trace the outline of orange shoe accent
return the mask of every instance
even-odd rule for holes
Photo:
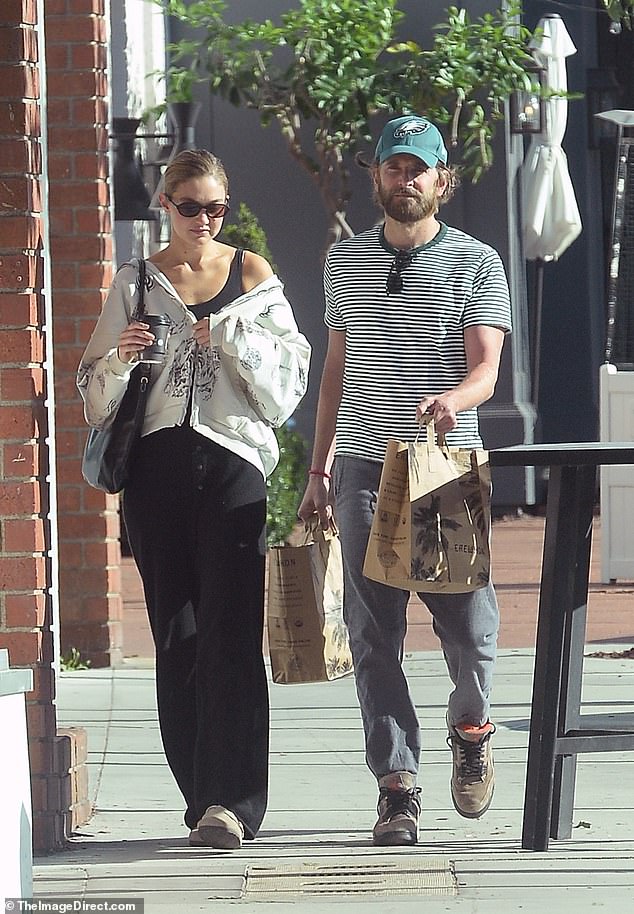
[[[477,726],[469,724],[465,724],[455,725],[455,728],[468,739],[478,739],[490,733],[494,732],[495,728],[493,724],[490,721],[481,726]]]

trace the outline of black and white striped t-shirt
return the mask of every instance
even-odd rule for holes
[[[511,319],[508,284],[501,259],[493,248],[444,223],[430,243],[421,246],[401,274],[403,285],[402,292],[387,294],[386,284],[396,251],[384,240],[382,225],[336,244],[329,252],[323,273],[326,304],[325,323],[330,329],[346,332],[346,352],[343,390],[336,428],[336,453],[383,461],[388,437],[410,442],[417,436],[416,405],[423,396],[443,393],[461,383],[467,372],[463,332],[467,326],[486,325],[511,330]],[[482,447],[475,407],[458,414],[458,427],[447,435],[448,444],[462,447]]]

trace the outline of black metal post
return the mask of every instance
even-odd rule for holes
[[[576,502],[578,507],[575,555],[574,590],[572,604],[566,613],[564,635],[558,733],[558,739],[568,732],[579,728],[582,687],[583,663],[585,640],[592,533],[593,510],[596,476],[596,466],[579,466],[576,472]],[[562,755],[556,754],[550,837],[556,839],[571,838],[572,826],[576,772],[576,755]]]
[[[576,546],[577,530],[575,503],[576,481],[576,467],[552,466],[550,474],[539,611],[525,797],[522,847],[542,851],[548,849],[554,781],[556,742],[558,733],[562,671],[562,661],[566,611],[574,586],[572,564],[569,560]]]

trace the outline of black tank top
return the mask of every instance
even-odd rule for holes
[[[229,273],[225,284],[216,296],[204,302],[186,306],[194,314],[197,320],[207,317],[212,313],[216,313],[227,304],[243,294],[242,283],[242,272],[245,250],[237,248],[231,263]],[[182,428],[189,432],[189,425],[192,403],[193,385],[190,385],[186,412]]]
[[[242,271],[245,251],[238,247],[233,257],[227,279],[225,284],[216,296],[204,302],[193,305],[188,305],[188,309],[195,315],[198,320],[217,312],[227,304],[243,294],[242,281]]]

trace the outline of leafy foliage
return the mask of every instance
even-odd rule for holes
[[[519,24],[521,6],[518,0],[474,21],[458,7],[449,7],[447,21],[437,26],[433,48],[426,50],[413,41],[397,41],[397,31],[404,32],[403,15],[395,0],[304,0],[280,17],[280,24],[247,20],[230,26],[224,19],[226,0],[155,0],[168,12],[196,30],[197,37],[169,45],[172,63],[167,73],[168,100],[189,99],[194,82],[206,82],[210,91],[235,105],[256,109],[264,126],[277,122],[292,157],[305,169],[318,188],[330,220],[328,243],[353,233],[345,218],[350,195],[348,160],[364,141],[370,141],[370,117],[377,112],[408,113],[416,110],[451,126],[452,143],[461,145],[465,173],[475,180],[490,166],[495,121],[502,116],[503,103],[513,89],[528,84],[524,65],[530,58],[528,48],[531,32]]]
[[[624,24],[630,30],[634,25],[634,0],[601,0],[602,4],[612,21],[620,25]]]
[[[473,22],[464,8],[450,7],[447,12],[447,22],[436,26],[436,36],[432,49],[426,50],[411,43],[407,46],[413,56],[403,67],[410,100],[415,109],[425,111],[433,120],[451,124],[450,143],[455,147],[462,141],[462,170],[476,182],[492,161],[492,141],[496,122],[503,118],[505,101],[516,88],[531,89],[531,77],[526,70],[526,64],[533,61],[527,46],[534,34],[518,22],[522,7],[515,4],[483,16]],[[403,45],[396,45],[391,50],[401,50]]]
[[[222,238],[236,247],[242,247],[261,255],[271,264],[272,268],[276,270],[264,231],[255,215],[245,203],[241,202],[238,208],[235,222],[227,224],[223,227]]]
[[[275,431],[280,449],[280,460],[272,475],[267,479],[267,496],[268,500],[267,519],[267,536],[269,545],[285,543],[298,521],[297,511],[305,486],[307,466],[306,444],[304,439],[292,426],[291,421]]]
[[[73,646],[68,653],[60,657],[60,669],[65,672],[83,670],[90,668],[91,664],[90,660],[83,660],[79,651]]]

